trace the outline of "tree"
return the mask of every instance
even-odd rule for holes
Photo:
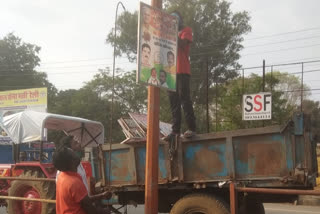
[[[111,118],[112,116],[113,134],[113,142],[119,142],[124,139],[121,127],[118,125],[117,120],[121,117],[127,117],[129,112],[135,112],[146,113],[146,91],[145,86],[136,84],[135,79],[135,71],[132,72],[116,71],[122,75],[115,77],[114,81],[115,85],[115,89],[113,107],[113,113],[111,117],[112,93],[112,76],[109,68],[100,70],[99,74],[96,74],[92,80],[88,82],[80,90],[72,90],[60,91],[57,96],[55,108],[52,110],[56,113],[81,117],[102,122],[105,128],[106,140],[110,141],[110,134]]]
[[[283,94],[283,99],[287,100],[287,105],[300,105],[301,101],[301,81],[298,77],[293,75],[286,72],[282,72],[276,71],[271,75],[277,79],[278,79],[279,83],[275,87],[274,86],[275,90],[286,92],[284,93]],[[306,99],[311,94],[309,90],[310,88],[306,85],[304,83],[303,88],[303,99]]]
[[[242,121],[242,94],[250,94],[257,93],[262,91],[262,77],[252,73],[250,76],[243,79],[239,78],[230,81],[226,84],[219,87],[220,96],[218,104],[219,120],[226,121],[225,123],[220,124],[219,129],[226,130],[244,128],[250,128],[259,127],[263,125],[261,121]],[[299,83],[299,79],[295,76],[287,73],[275,72],[271,73],[266,73],[265,78],[265,91],[272,92],[272,120],[264,121],[264,125],[282,124],[290,119],[294,111],[297,111],[300,103],[295,102],[298,98],[294,89],[300,85],[292,84],[295,83]]]
[[[311,130],[314,138],[318,143],[320,139],[320,105],[319,101],[308,100],[304,100],[303,103],[303,112],[307,114],[308,114],[311,119]]]
[[[178,9],[182,14],[184,18],[185,24],[193,28],[194,38],[192,49],[192,61],[199,69],[199,63],[203,63],[204,59],[209,61],[209,68],[211,75],[221,82],[221,81],[232,78],[236,76],[236,72],[227,70],[229,68],[239,68],[240,66],[237,61],[240,57],[239,52],[243,47],[241,43],[243,40],[243,35],[250,32],[251,28],[248,23],[250,18],[247,12],[232,13],[230,9],[230,3],[224,0],[166,0],[164,9],[169,12]],[[107,37],[106,41],[112,45],[117,44],[117,55],[126,54],[130,61],[136,61],[137,41],[137,20],[138,13],[126,12],[119,16],[117,23],[118,27],[117,38],[114,38],[114,29],[111,30]]]
[[[235,69],[240,67],[238,60],[240,58],[239,51],[244,47],[240,44],[243,40],[243,35],[250,32],[251,28],[249,24],[250,17],[246,11],[233,13],[230,8],[230,3],[224,0],[164,0],[164,10],[170,12],[178,9],[183,15],[185,24],[189,26],[193,29],[194,39],[191,49],[191,67],[192,71],[191,88],[198,124],[202,124],[202,116],[206,102],[205,92],[208,80],[209,89],[211,94],[215,94],[214,83],[222,83],[237,76]],[[126,12],[118,17],[118,26],[117,38],[114,38],[114,29],[111,30],[106,39],[107,43],[114,45],[117,44],[117,55],[126,55],[131,62],[135,61],[137,52],[137,12],[132,13]],[[199,126],[199,132],[204,132],[204,127]],[[169,118],[169,111],[166,116],[162,113],[163,118]],[[207,79],[206,75],[207,68],[209,72]]]
[[[11,33],[0,40],[0,76],[1,74],[0,83],[0,91],[10,90],[31,88],[40,87],[47,87],[48,91],[49,109],[54,105],[54,101],[57,90],[54,85],[49,82],[45,73],[36,71],[36,67],[39,66],[40,60],[39,55],[40,47],[29,43],[22,42],[21,38],[18,37]]]

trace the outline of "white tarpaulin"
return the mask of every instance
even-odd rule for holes
[[[89,146],[95,146],[98,144],[104,144],[104,128],[102,123],[81,118],[48,113],[31,111],[24,111],[18,113],[3,117],[2,123],[0,124],[2,127],[10,137],[14,143],[18,144],[21,143],[25,143],[35,141],[46,141],[46,129],[53,130],[59,130],[64,131],[68,135],[75,136],[73,137],[81,143],[82,147]]]

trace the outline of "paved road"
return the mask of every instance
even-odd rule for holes
[[[264,207],[265,205],[266,214],[320,214],[320,205],[319,207],[309,206],[295,206],[291,205],[273,204],[265,204]]]
[[[265,206],[266,214],[320,214],[320,207],[302,206],[284,205],[280,204],[265,204]],[[131,207],[128,208],[128,214],[143,214],[144,212],[143,206],[138,206],[137,208]]]
[[[298,206],[274,204],[265,204],[265,206],[266,214],[320,214],[320,205],[319,207],[303,206]],[[143,206],[138,206],[137,208],[131,207],[128,208],[128,214],[143,214],[144,212]],[[5,208],[0,207],[0,214],[6,214]]]

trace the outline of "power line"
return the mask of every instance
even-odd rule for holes
[[[272,37],[291,34],[302,32],[316,30],[320,29],[320,27],[315,27],[313,28],[308,28],[302,29],[295,31],[282,32],[282,33],[268,35],[266,36],[262,36],[253,38],[249,38],[245,40],[254,40],[259,39]]]
[[[289,34],[302,32],[309,31],[313,30],[320,29],[320,27],[314,27],[316,28],[311,28],[303,29],[295,31],[284,32],[282,33],[270,35],[265,36],[257,37],[252,38],[244,39],[244,42],[254,40],[265,38],[278,36],[283,35],[287,35]],[[223,45],[228,44],[228,42],[224,42],[222,43],[209,43],[208,45],[204,46],[201,47],[203,48],[207,48],[207,47]]]
[[[252,53],[241,55],[241,57],[252,55],[268,53],[272,53],[276,52],[292,50],[303,48],[306,48],[315,46],[319,46],[320,44],[313,44],[315,45],[303,46],[290,48],[277,50],[270,51],[264,52]],[[111,58],[98,58],[94,59],[86,59],[80,60],[60,61],[44,63],[41,63],[41,65],[46,64],[58,64],[78,62],[93,61],[104,60],[109,59],[113,59]],[[246,48],[244,49],[253,47],[264,46],[274,44],[278,44],[280,43],[296,41],[305,39],[312,38],[320,37],[320,35],[317,36],[309,37],[283,41],[271,43],[256,45],[245,47]],[[191,56],[206,55],[206,54],[215,53],[212,51],[205,51],[203,52],[199,51],[191,54]],[[89,65],[71,66],[67,67],[69,68],[76,67],[81,67],[99,65],[112,65],[110,64],[93,64]],[[131,62],[124,62],[122,63],[118,63],[121,64],[131,64]],[[0,67],[9,66],[11,65],[6,65],[2,64]],[[224,57],[221,57],[217,58],[212,59],[215,60],[223,58]],[[56,67],[59,68],[67,68],[65,67]],[[126,57],[122,57],[120,58],[124,58]]]
[[[281,41],[268,43],[253,45],[249,46],[243,45],[243,50],[250,48],[257,47],[265,46],[269,45],[280,44],[291,42],[305,40],[315,38],[319,38],[320,36],[320,35],[315,36],[299,38],[290,40],[288,40]],[[208,48],[217,46],[222,45],[229,44],[229,42],[227,42],[218,44],[204,46],[201,48]]]
[[[56,64],[67,63],[80,62],[95,61],[108,60],[112,60],[113,58],[111,57],[109,58],[97,58],[87,59],[73,60],[59,61],[55,61],[49,62],[51,61],[40,63],[43,64]],[[120,58],[127,58],[125,57],[117,57]]]
[[[98,70],[94,70],[96,71],[79,71],[63,72],[54,72],[48,73],[44,71],[38,71],[41,72],[47,74],[48,76],[51,75],[66,75],[71,74],[88,73],[97,73],[101,72]],[[0,76],[35,76],[40,74],[38,72],[36,73],[26,73],[10,74],[0,74]],[[120,70],[118,75],[121,75],[127,71],[124,71]],[[118,67],[116,68],[117,70],[121,69],[123,69]]]
[[[108,58],[103,57],[105,58],[98,58],[84,59],[74,60],[56,61],[46,61],[41,63],[41,65],[50,64],[57,64],[70,63],[81,62],[96,61],[107,60],[111,60],[114,58],[110,57]],[[275,34],[264,36],[246,39],[244,41],[253,40],[264,38],[273,37],[281,35],[285,35],[295,33],[320,29],[320,27],[316,27],[314,28],[308,28],[295,31],[283,32],[284,33]],[[275,44],[279,43],[296,41],[301,40],[307,39],[320,37],[320,35],[317,36],[307,37],[290,40],[281,41],[273,43],[259,44],[261,45],[247,46],[250,47],[264,46],[266,45]],[[215,43],[217,44],[212,43],[210,43],[214,45],[218,45],[227,44],[225,43]],[[122,58],[127,59],[126,57],[119,57],[117,58]],[[210,47],[210,44],[204,47]],[[0,65],[0,66],[4,66],[5,65]]]
[[[320,35],[316,35],[318,36],[307,37],[295,39],[282,41],[275,42],[262,44],[255,45],[249,46],[244,46],[244,49],[255,47],[265,46],[270,45],[277,44],[281,44],[291,42],[304,40],[314,38],[319,38],[320,36]]]
[[[303,48],[307,48],[316,46],[320,46],[320,42],[319,44],[315,44],[306,46],[293,47],[293,48],[282,49],[270,51],[259,52],[246,54],[242,54],[239,56],[243,57],[253,55],[269,53],[281,52],[283,51],[294,50]],[[206,52],[199,52],[195,54],[190,54],[190,56],[198,56],[210,54],[215,52],[213,51],[208,51]],[[220,59],[225,57],[223,56],[224,57],[214,58],[210,60],[215,60]]]
[[[77,65],[69,65],[63,66],[63,68],[66,67],[74,67],[81,66],[79,67],[84,66],[91,66],[106,65],[112,65],[112,62],[108,63],[105,63],[93,64]],[[11,64],[0,64],[0,67],[7,67],[12,66]],[[128,62],[128,61],[126,62],[120,62],[117,64],[124,64],[128,63],[128,64],[132,62]],[[43,67],[42,65],[44,64],[42,63],[38,66],[38,65],[35,67]],[[55,68],[57,67],[52,67]],[[58,64],[57,62],[56,64]],[[63,64],[62,62],[61,64]],[[51,68],[50,66],[49,68]]]

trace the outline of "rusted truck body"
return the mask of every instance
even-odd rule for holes
[[[279,125],[259,128],[220,132],[205,134],[200,134],[191,139],[179,139],[176,145],[160,140],[159,151],[159,212],[169,212],[172,206],[187,195],[194,194],[207,194],[220,199],[229,204],[229,183],[233,182],[239,187],[255,187],[297,189],[312,189],[315,185],[317,175],[316,144],[312,139],[308,118],[302,114],[296,114],[293,119],[283,126]],[[95,164],[101,170],[96,169],[96,177],[103,178],[103,185],[111,187],[118,197],[116,203],[123,204],[133,203],[144,204],[144,196],[146,145],[144,138],[127,144],[113,144],[110,152],[110,145],[102,145],[102,158],[97,158],[100,162]],[[295,196],[288,196],[276,197],[272,195],[259,195],[249,194],[255,203],[289,201],[295,200]],[[239,201],[240,205],[247,194],[239,194]],[[111,155],[111,169],[110,166],[110,153]],[[259,214],[264,212],[253,211]]]

